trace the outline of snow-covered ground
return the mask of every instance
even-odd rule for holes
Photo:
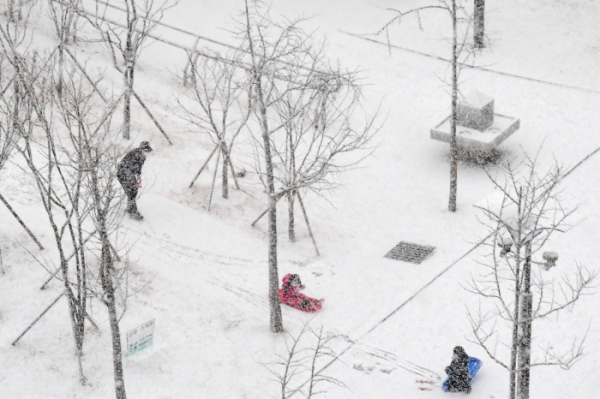
[[[486,234],[474,206],[495,191],[481,168],[467,163],[459,166],[458,212],[447,212],[449,170],[446,144],[429,140],[429,130],[449,114],[448,64],[426,54],[448,58],[451,24],[447,15],[423,14],[423,32],[413,17],[390,29],[390,43],[401,48],[387,49],[384,36],[372,37],[382,45],[350,35],[376,32],[391,15],[384,7],[408,9],[425,1],[357,0],[273,0],[272,14],[310,17],[305,26],[328,36],[328,55],[350,69],[360,69],[367,81],[364,104],[373,111],[382,99],[386,119],[375,152],[360,167],[341,176],[343,186],[325,199],[309,195],[305,202],[321,255],[316,257],[308,232],[300,219],[296,244],[287,242],[285,203],[279,210],[279,278],[290,272],[300,273],[309,295],[327,299],[322,310],[314,316],[283,307],[284,326],[295,336],[305,323],[341,337],[331,344],[339,357],[326,371],[348,387],[328,386],[323,398],[447,398],[437,386],[433,391],[419,391],[420,370],[443,376],[455,344],[484,361],[470,398],[505,398],[508,394],[508,374],[472,343],[466,308],[478,300],[462,288],[465,280],[481,271],[475,261],[485,254],[477,244]],[[148,139],[154,148],[144,167],[145,188],[138,203],[145,221],[123,220],[123,240],[131,245],[131,286],[139,292],[130,299],[121,326],[123,333],[150,319],[156,319],[155,346],[125,360],[125,381],[129,398],[277,398],[279,390],[268,369],[285,350],[285,337],[268,332],[266,221],[249,226],[266,205],[260,188],[246,178],[239,183],[256,198],[232,189],[228,201],[215,195],[210,211],[206,210],[212,173],[205,173],[190,190],[188,184],[213,146],[207,138],[193,131],[172,113],[182,88],[176,78],[185,63],[185,52],[156,42],[144,50],[136,77],[136,89],[147,102],[175,143],[170,147],[141,109],[134,107],[131,146]],[[466,69],[461,76],[461,90],[476,88],[494,97],[497,112],[520,118],[521,128],[499,147],[506,158],[535,152],[543,142],[543,164],[555,159],[570,168],[599,146],[600,106],[600,4],[594,1],[570,0],[543,1],[487,0],[486,27],[491,45],[476,60],[486,70]],[[23,250],[51,260],[52,250],[39,251],[5,208],[0,204],[0,241],[6,273],[0,276],[0,398],[105,398],[114,396],[108,317],[103,306],[95,301],[92,316],[100,325],[99,333],[89,326],[83,365],[89,385],[79,386],[66,303],[63,299],[13,347],[9,344],[62,290],[55,280],[42,292],[39,288],[49,275]],[[571,369],[537,368],[532,371],[531,398],[595,398],[600,390],[597,367],[600,362],[598,296],[584,297],[572,313],[534,327],[534,335],[568,347],[573,337],[588,332],[585,357]],[[573,268],[576,261],[593,269],[600,255],[598,223],[600,155],[594,155],[562,182],[566,204],[578,204],[577,225],[551,243],[560,256],[557,275]],[[165,14],[164,21],[207,37],[228,41],[232,20],[243,6],[241,1],[183,0]],[[19,169],[9,164],[0,176],[0,191],[49,248],[53,239],[31,181]],[[382,257],[401,240],[436,246],[433,256],[418,266]],[[121,78],[111,70],[109,55],[100,45],[80,44],[73,48],[78,58],[105,73],[119,91]],[[193,39],[159,27],[155,34],[183,44],[193,44]],[[43,13],[35,29],[40,40],[51,41],[52,33]]]

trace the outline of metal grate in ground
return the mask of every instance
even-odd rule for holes
[[[401,242],[397,245],[384,256],[391,259],[399,260],[416,264],[420,264],[424,260],[432,254],[435,249],[435,247],[405,242]]]

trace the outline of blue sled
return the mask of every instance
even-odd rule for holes
[[[482,365],[482,361],[478,359],[473,357],[469,357],[468,366],[469,380],[472,381],[478,372]],[[448,386],[449,384],[449,378],[447,378],[444,382],[442,386],[443,391],[445,392],[449,392]]]

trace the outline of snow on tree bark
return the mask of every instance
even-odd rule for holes
[[[119,323],[116,306],[112,274],[114,269],[109,240],[106,232],[100,232],[102,247],[102,255],[101,276],[102,284],[105,294],[105,302],[108,311],[111,331],[113,363],[113,370],[115,386],[116,399],[126,399],[126,395],[123,368],[121,341]]]
[[[450,150],[450,183],[449,206],[449,212],[456,212],[457,192],[457,172],[458,154],[456,134],[457,118],[458,77],[457,74],[458,51],[457,32],[457,23],[456,0],[452,0],[452,10],[451,8],[453,27],[452,67],[452,91],[451,114],[451,127]]]
[[[484,37],[485,31],[484,27],[485,13],[485,0],[474,0],[474,47],[480,49],[485,47]]]

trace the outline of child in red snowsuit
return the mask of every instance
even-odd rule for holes
[[[324,299],[319,300],[305,296],[298,291],[305,288],[301,283],[299,275],[295,274],[287,274],[283,279],[283,284],[279,291],[280,302],[306,312],[317,312],[322,306]]]

